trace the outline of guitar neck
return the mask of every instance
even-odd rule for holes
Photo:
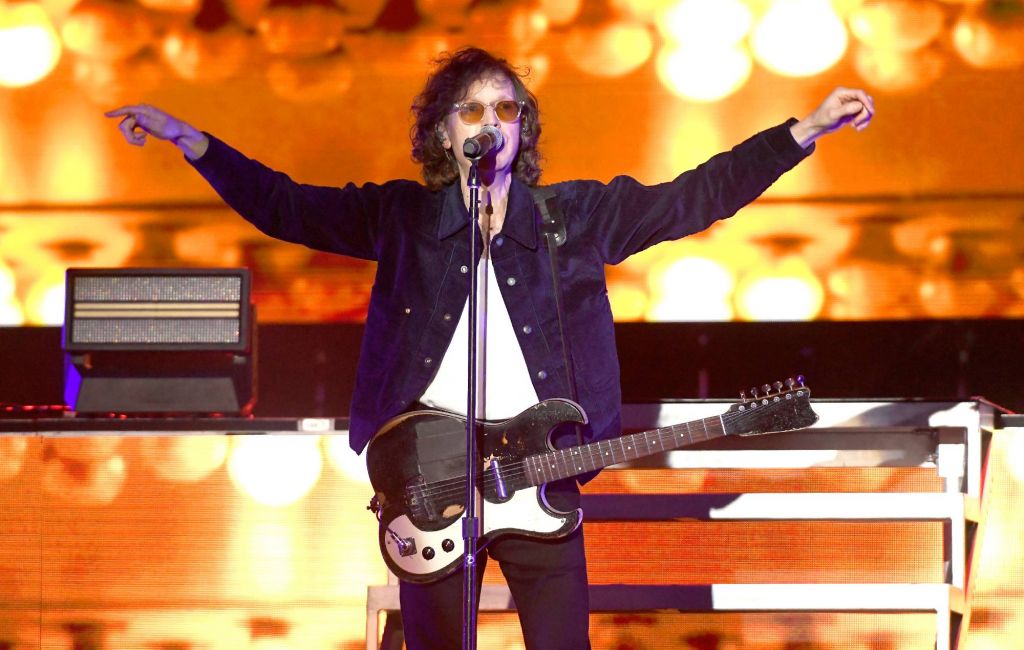
[[[524,464],[530,485],[537,485],[582,474],[616,464],[676,449],[727,435],[721,415],[702,419],[643,432],[535,455],[526,458]]]

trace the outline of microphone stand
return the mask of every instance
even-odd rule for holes
[[[468,316],[468,380],[466,422],[466,458],[465,462],[466,492],[463,525],[464,550],[463,561],[463,650],[476,650],[478,584],[477,579],[478,569],[476,559],[479,543],[482,508],[478,482],[479,457],[478,446],[478,386],[483,374],[478,359],[478,250],[477,233],[479,226],[479,174],[477,157],[471,158],[467,184],[469,190],[470,238],[470,288],[467,308]]]

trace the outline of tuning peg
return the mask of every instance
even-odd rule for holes
[[[746,392],[741,390],[740,393],[740,398],[743,402],[747,401],[747,397]]]
[[[797,375],[796,380],[799,384],[801,387],[805,387],[805,377],[802,375]]]
[[[752,398],[756,399],[759,395],[758,394],[758,389],[756,386],[750,388],[750,391]]]
[[[773,385],[776,391],[776,392],[781,393],[783,388],[783,383],[780,381],[775,381]]]
[[[766,383],[766,384],[762,385],[762,389],[764,392],[766,396],[771,394],[771,387],[770,385]]]
[[[785,382],[786,387],[791,390],[795,387],[795,382],[793,378],[788,378]]]

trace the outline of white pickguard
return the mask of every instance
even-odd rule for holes
[[[394,538],[385,531],[384,536],[385,550],[392,562],[405,572],[412,575],[427,575],[440,570],[462,557],[464,550],[464,541],[462,537],[462,517],[443,529],[435,531],[422,531],[415,526],[405,514],[392,519],[388,527],[401,538],[412,538],[416,545],[416,553],[404,557],[399,553]],[[495,531],[521,531],[527,534],[533,533],[542,535],[554,533],[564,526],[574,513],[553,517],[538,504],[543,495],[538,493],[540,486],[517,490],[509,501],[501,503],[484,502],[483,525],[483,538]],[[434,556],[429,560],[423,555],[426,548],[434,550]],[[445,540],[450,540],[451,551],[444,551]]]

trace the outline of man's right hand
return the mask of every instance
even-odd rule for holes
[[[147,135],[152,135],[159,139],[171,141],[191,160],[196,160],[205,153],[209,145],[207,136],[190,125],[152,106],[144,104],[122,106],[105,113],[106,117],[123,117],[118,127],[128,143],[138,146],[145,145]]]

